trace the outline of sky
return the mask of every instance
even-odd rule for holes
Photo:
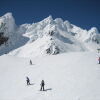
[[[0,16],[1,16],[8,12],[12,12],[13,15],[15,19],[17,25],[23,24],[25,23],[29,23],[38,22],[42,20],[50,15],[52,15],[53,19],[58,18],[62,18],[64,21],[67,20],[71,23],[80,27],[84,29],[90,29],[92,27],[97,27],[100,33],[100,0],[0,0]]]

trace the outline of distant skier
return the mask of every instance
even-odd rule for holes
[[[27,76],[26,79],[27,85],[31,85],[30,82],[30,80]]]
[[[32,61],[30,59],[30,65],[32,65]]]
[[[44,80],[42,80],[40,86],[41,84],[41,88],[40,91],[44,91],[44,84],[45,86]]]
[[[100,53],[100,48],[97,49],[98,53]]]
[[[98,58],[99,61],[99,65],[100,63],[100,56],[99,59]]]

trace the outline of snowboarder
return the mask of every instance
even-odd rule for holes
[[[30,82],[30,80],[27,76],[26,79],[27,85],[31,85]]]
[[[32,65],[32,61],[30,59],[30,65]]]
[[[99,59],[98,58],[99,61],[99,65],[100,63],[100,56]]]
[[[41,88],[40,91],[44,91],[44,84],[45,86],[44,80],[42,80],[40,86],[41,84]]]

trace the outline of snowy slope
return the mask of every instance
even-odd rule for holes
[[[99,47],[100,49],[100,35],[97,29],[97,28],[94,27],[89,30],[85,30],[81,28],[74,25],[67,21],[64,21],[60,18],[53,19],[52,16],[50,16],[39,22],[30,24],[25,24],[18,26],[16,25],[13,17],[11,13],[8,13],[1,17],[0,16],[0,20],[3,20],[4,23],[6,23],[7,27],[10,31],[5,32],[8,36],[9,37],[8,46],[7,46],[4,44],[0,46],[0,52],[1,56],[2,54],[10,52],[9,54],[11,55],[15,55],[21,57],[33,57],[43,55],[47,55],[47,54],[51,55],[55,55],[60,53],[71,52],[76,52],[83,51],[81,52],[88,51],[96,51]],[[4,18],[5,20],[2,19]],[[3,45],[3,50],[2,48]],[[13,35],[10,35],[11,34]]]
[[[5,56],[0,56],[0,100],[100,100],[100,66],[98,63],[98,56],[100,55],[94,52],[76,52],[78,53],[72,52],[74,53],[65,53],[57,55],[53,55],[44,57],[35,58],[31,58],[33,62],[33,65],[29,65],[29,62],[30,58],[18,58],[18,57],[3,55]],[[44,79],[45,83],[45,87],[46,91],[42,92],[38,90],[40,90],[40,84],[42,79]],[[31,82],[33,85],[29,86],[26,86],[26,76],[28,76],[30,78]]]

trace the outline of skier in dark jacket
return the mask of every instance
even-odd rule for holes
[[[99,59],[98,58],[99,61],[99,65],[100,63],[100,56]]]
[[[30,59],[30,65],[32,65],[32,61]]]
[[[45,86],[44,80],[42,80],[40,86],[41,84],[41,88],[40,91],[44,91],[44,84]]]
[[[30,85],[30,80],[27,76],[26,79],[27,85]]]

